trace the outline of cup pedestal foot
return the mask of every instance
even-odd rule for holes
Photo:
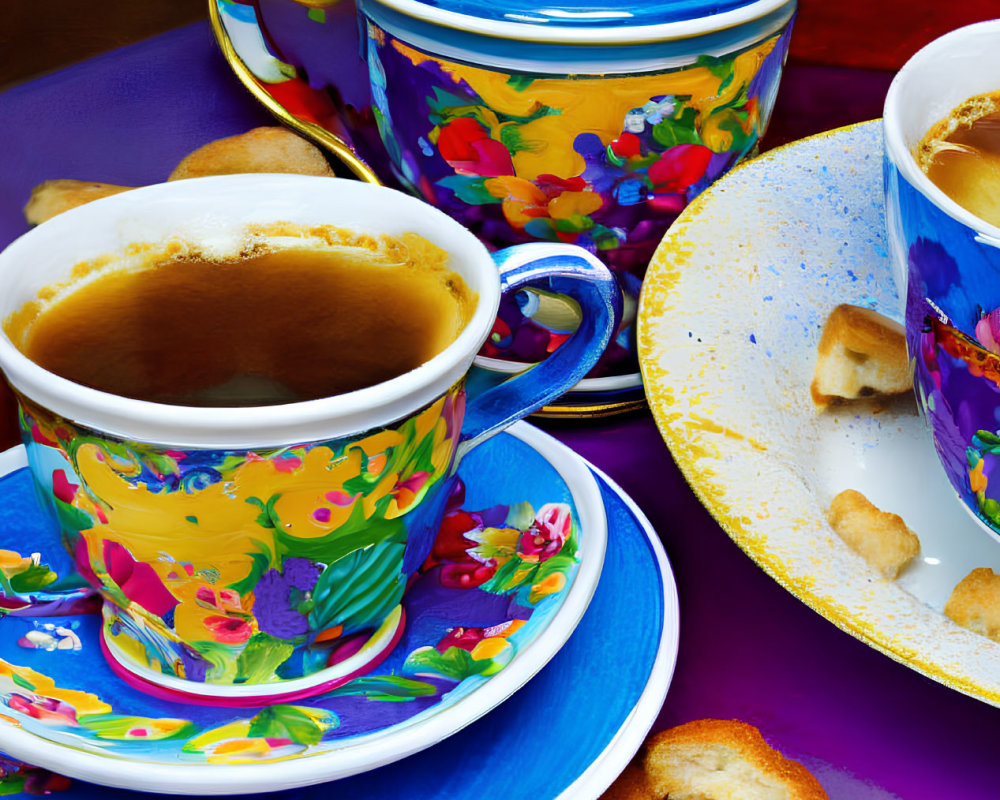
[[[254,707],[279,702],[289,702],[318,695],[342,685],[373,670],[392,652],[402,635],[405,625],[405,611],[398,605],[378,630],[363,644],[359,650],[340,662],[305,677],[267,683],[243,684],[221,684],[188,680],[174,675],[168,675],[136,662],[122,649],[108,629],[108,614],[116,614],[105,607],[105,624],[102,628],[101,645],[105,658],[116,675],[131,687],[162,699],[201,705],[242,707]]]

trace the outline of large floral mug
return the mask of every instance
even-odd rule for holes
[[[400,603],[410,577],[425,563],[454,485],[458,460],[472,447],[565,390],[596,362],[617,323],[621,299],[608,268],[577,247],[532,244],[500,253],[501,269],[479,241],[445,214],[402,192],[351,180],[274,175],[238,175],[160,184],[99,201],[60,215],[21,237],[0,254],[0,319],[10,321],[17,310],[72,274],[74,265],[102,263],[165,241],[238,242],[240,230],[280,222],[282,231],[334,224],[370,236],[417,234],[445,251],[448,266],[476,296],[469,320],[447,348],[407,373],[344,394],[307,401],[237,408],[182,406],[132,399],[71,382],[35,364],[4,333],[0,338],[0,365],[19,397],[23,438],[40,498],[57,520],[79,571],[104,598],[103,644],[110,663],[129,683],[149,690],[236,704],[311,694],[343,683],[375,666],[396,644],[405,623]],[[466,387],[466,373],[494,321],[501,296],[531,280],[576,297],[587,323],[546,363],[481,392]],[[335,353],[316,369],[336,369]],[[102,317],[93,324],[113,327],[115,320]]]
[[[536,241],[575,243],[601,258],[615,273],[627,297],[624,323],[592,378],[637,373],[632,324],[645,266],[668,226],[699,192],[755,150],[771,115],[790,36],[796,0],[747,0],[607,3],[584,0],[547,9],[527,0],[475,3],[460,0],[359,0],[359,27],[350,0],[210,0],[219,35],[246,83],[287,123],[331,146],[361,178],[394,183],[445,210],[493,247]],[[483,357],[533,363],[546,357],[577,321],[564,303],[522,294],[503,303],[496,328],[483,350]],[[381,142],[374,147],[363,125],[367,117],[351,104],[370,106]],[[350,83],[359,62],[367,71],[369,98]]]

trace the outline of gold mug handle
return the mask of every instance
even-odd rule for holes
[[[302,120],[289,113],[264,90],[238,54],[224,29],[216,0],[208,0],[210,24],[224,56],[241,82],[262,105],[284,124],[307,138],[320,143],[332,153],[355,177],[364,182],[382,186],[382,182],[373,170],[344,140],[325,128],[313,122]]]

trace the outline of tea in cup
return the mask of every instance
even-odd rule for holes
[[[463,453],[567,389],[595,364],[617,323],[621,300],[611,273],[591,255],[571,246],[530,245],[497,254],[503,270],[473,235],[435,208],[398,191],[341,179],[283,175],[237,175],[160,184],[87,204],[43,223],[0,253],[0,365],[18,396],[23,437],[39,496],[58,523],[78,570],[104,599],[103,647],[114,670],[130,684],[155,693],[236,705],[308,696],[341,684],[371,669],[393,649],[406,623],[401,603],[407,583],[429,554]],[[578,299],[586,323],[543,365],[478,393],[466,385],[466,374],[494,322],[501,294],[539,280]]]
[[[1000,184],[998,148],[993,132],[997,123],[996,101],[1000,93],[1000,19],[956,29],[926,46],[906,63],[891,84],[884,108],[886,219],[897,289],[905,302],[906,335],[918,402],[929,424],[944,472],[964,504],[991,533],[1000,537],[1000,349],[992,329],[1000,336],[1000,229],[994,197]]]
[[[1000,91],[968,98],[930,129],[917,146],[915,156],[921,169],[933,183],[958,204],[979,218],[995,226],[1000,226]]]

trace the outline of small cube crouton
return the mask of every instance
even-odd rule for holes
[[[903,326],[867,307],[842,304],[834,308],[826,320],[817,349],[817,360],[813,380],[810,388],[812,399],[817,407],[824,408],[835,402],[882,395],[889,396],[908,392],[913,386]]]

